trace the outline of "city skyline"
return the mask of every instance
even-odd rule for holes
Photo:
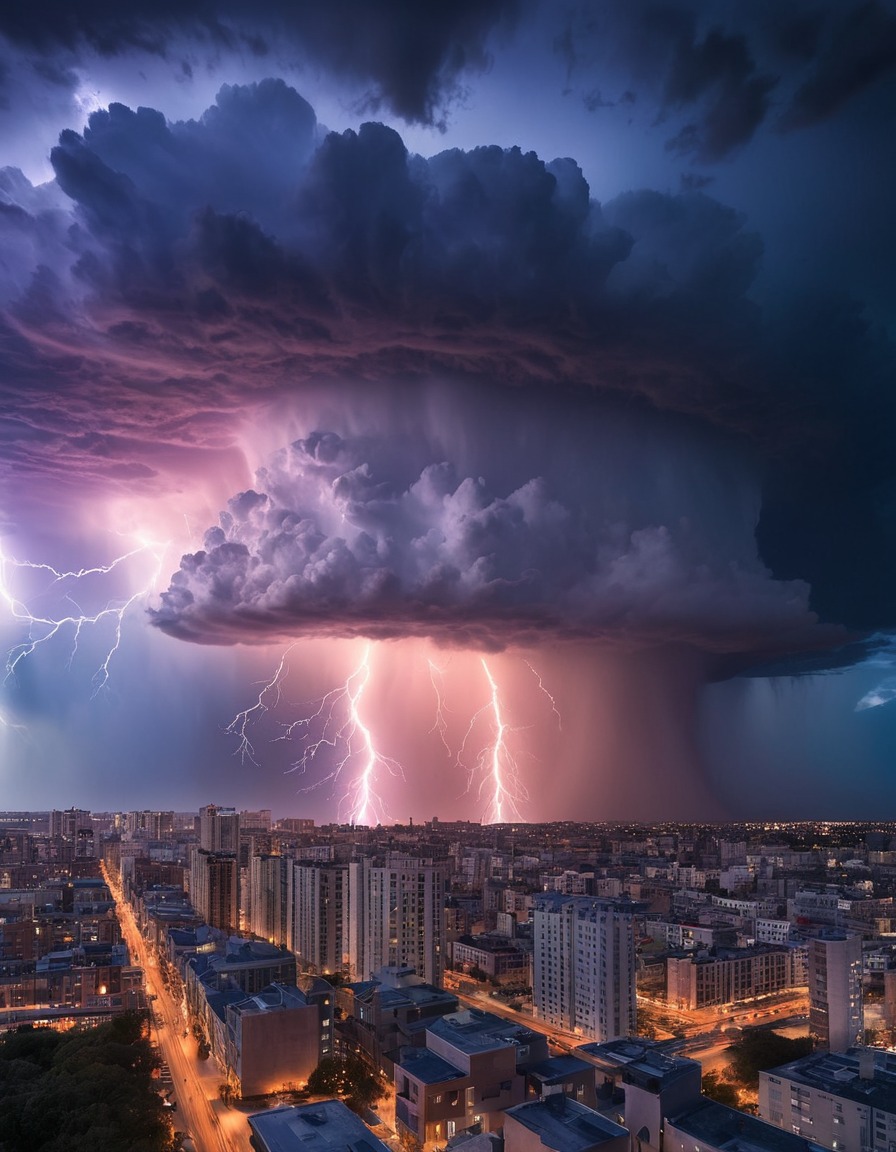
[[[490,821],[858,818],[890,813],[895,711],[892,393],[896,231],[892,228],[896,17],[892,4],[732,6],[723,19],[711,5],[480,3],[370,9],[347,0],[297,13],[272,1],[210,13],[197,2],[167,13],[139,3],[113,16],[101,5],[51,18],[48,4],[0,17],[1,159],[0,372],[0,636],[8,663],[0,694],[0,775],[6,808],[153,806],[158,795],[181,811],[210,801],[367,824],[433,817]]]

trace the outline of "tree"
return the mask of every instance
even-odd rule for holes
[[[733,1077],[742,1085],[755,1090],[758,1086],[759,1072],[785,1064],[809,1054],[814,1047],[810,1037],[789,1038],[769,1029],[750,1028],[744,1030],[740,1038],[729,1047]]]
[[[723,1078],[715,1071],[708,1071],[702,1074],[702,1094],[715,1101],[736,1109],[739,1104],[739,1095],[736,1086]]]
[[[352,1110],[362,1113],[385,1094],[385,1089],[379,1078],[361,1058],[355,1055],[348,1055],[344,1057],[328,1057],[321,1061],[308,1080],[308,1091],[313,1095],[329,1095],[341,1097]]]
[[[39,1028],[0,1037],[0,1147],[35,1152],[69,1152],[89,1148],[101,1148],[106,1152],[170,1152],[174,1139],[151,1075],[158,1062],[144,1034],[143,1021],[138,1017],[123,1016],[93,1029],[76,1029],[64,1034]]]

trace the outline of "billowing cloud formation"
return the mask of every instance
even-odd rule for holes
[[[26,476],[56,491],[69,487],[148,492],[186,484],[202,464],[233,447],[241,427],[266,405],[320,405],[351,380],[375,393],[403,380],[423,391],[433,381],[471,381],[482,392],[535,387],[547,402],[586,393],[598,408],[622,398],[636,410],[676,414],[750,448],[762,462],[762,509],[737,522],[750,550],[721,548],[719,564],[736,557],[741,574],[756,564],[754,529],[764,562],[783,580],[805,580],[823,620],[869,629],[893,624],[896,552],[891,506],[892,345],[844,291],[794,297],[769,318],[752,298],[763,246],[742,215],[705,195],[631,191],[600,205],[573,159],[546,160],[516,148],[449,149],[428,159],[409,153],[397,132],[376,122],[339,134],[324,132],[307,102],[281,80],[225,88],[201,119],[171,123],[156,111],[115,105],[92,116],[83,134],[65,131],[52,155],[57,182],[37,189],[14,171],[0,179],[0,226],[9,258],[0,265],[0,439],[7,486],[22,492]],[[689,555],[672,520],[653,514],[627,528],[612,557],[641,579],[631,533],[671,571],[693,575],[706,560]],[[575,520],[588,501],[555,485],[551,468],[491,478],[482,456],[456,469],[456,479],[485,476],[481,513],[542,477],[545,495]],[[560,629],[598,631],[610,608],[583,627],[572,608],[584,577],[569,577]],[[411,489],[427,467],[455,457],[439,450],[392,487],[393,498]],[[519,568],[499,576],[508,588],[537,566],[533,543],[519,552]],[[405,598],[416,596],[421,573],[401,570],[385,563]],[[595,550],[580,572],[612,571]],[[466,606],[483,613],[486,580]],[[731,592],[732,633],[743,626]],[[640,625],[650,614],[623,602]],[[316,417],[301,427],[337,427]],[[764,639],[763,610],[751,619]],[[303,511],[284,499],[274,508]],[[688,613],[682,595],[668,601]],[[780,648],[792,643],[786,622]],[[755,588],[738,591],[748,605]],[[594,601],[608,603],[600,584]]]
[[[593,456],[580,458],[572,470],[562,468],[542,446],[525,462],[551,466],[552,476],[534,475],[515,487],[498,490],[479,475],[460,475],[453,461],[437,460],[418,466],[427,453],[424,444],[317,433],[296,442],[258,475],[258,488],[235,496],[198,553],[185,556],[153,621],[181,638],[208,643],[257,642],[297,635],[431,636],[443,643],[493,648],[545,639],[601,639],[625,646],[688,645],[713,654],[762,654],[829,641],[807,608],[808,588],[800,582],[776,582],[755,556],[752,532],[756,504],[747,473],[692,441],[688,478],[669,478],[684,449],[641,424],[650,443],[638,449],[636,427],[628,420],[607,417],[603,429],[588,429]],[[485,454],[493,476],[507,471],[499,453]],[[577,448],[577,433],[568,426],[566,448]],[[505,433],[513,439],[516,421],[508,416]],[[544,428],[552,443],[559,429]]]
[[[57,184],[36,189],[12,172],[0,187],[5,249],[16,256],[0,266],[2,368],[9,468],[54,470],[58,481],[84,474],[109,482],[102,455],[135,472],[156,473],[161,452],[217,445],[230,413],[315,379],[463,376],[517,384],[539,379],[552,387],[581,386],[648,395],[661,407],[705,414],[709,395],[714,419],[756,422],[746,362],[754,355],[757,311],[745,297],[762,250],[739,214],[705,197],[631,193],[602,210],[572,159],[546,161],[517,149],[448,150],[428,160],[409,154],[395,131],[373,122],[342,134],[322,134],[310,105],[280,80],[239,88],[225,87],[201,120],[170,124],[156,111],[115,106],[93,115],[83,135],[65,131],[52,155]],[[97,405],[105,411],[103,452],[98,452],[93,425]]]

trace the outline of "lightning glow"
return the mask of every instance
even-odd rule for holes
[[[333,790],[338,820],[367,826],[390,823],[387,800],[391,793],[388,777],[408,780],[401,762],[383,751],[383,733],[406,730],[405,717],[385,713],[379,696],[373,712],[371,695],[379,678],[389,672],[386,646],[367,640],[343,681],[319,697],[297,702],[288,698],[290,656],[303,642],[295,641],[285,649],[267,677],[259,682],[254,700],[232,718],[226,730],[237,742],[234,754],[258,767],[262,761],[262,730],[269,744],[290,743],[299,751],[285,771],[305,777],[300,791]],[[465,793],[479,799],[477,816],[485,823],[523,821],[528,798],[518,760],[525,750],[512,717],[512,688],[519,692],[519,677],[511,666],[505,683],[503,667],[473,651],[441,662],[436,655],[415,651],[402,657],[403,675],[422,688],[424,666],[435,698],[435,718],[420,697],[404,696],[403,701],[420,700],[429,739],[422,761],[415,743],[415,767],[420,773],[437,772],[445,756],[466,778]],[[462,702],[484,674],[487,694],[472,713],[462,703],[463,719],[447,703],[458,692]],[[548,703],[558,728],[561,723],[559,706],[530,662],[523,660]],[[528,707],[532,708],[534,691],[526,688]]]
[[[51,565],[16,559],[5,552],[0,543],[0,603],[5,605],[13,619],[26,630],[24,638],[13,645],[7,653],[4,683],[14,679],[18,667],[39,648],[61,635],[70,634],[71,640],[66,666],[71,669],[84,628],[110,623],[112,627],[111,638],[103,649],[104,654],[91,680],[93,698],[108,684],[112,660],[120,648],[124,618],[133,605],[146,599],[157,588],[168,543],[140,540],[137,546],[122,554],[107,564],[68,570],[58,569]],[[89,578],[107,576],[131,559],[144,555],[150,556],[153,562],[150,574],[133,593],[126,597],[110,599],[94,612],[82,610],[74,595],[74,589]],[[50,580],[27,598],[13,590],[14,572],[37,574]],[[61,585],[61,602],[72,607],[73,611],[56,612],[31,606],[44,597]]]
[[[483,823],[492,824],[523,820],[519,806],[528,800],[528,794],[521,780],[518,765],[507,738],[513,730],[506,722],[498,685],[485,659],[479,658],[490,688],[490,700],[473,715],[457,759],[458,766],[464,767],[464,752],[480,719],[490,713],[492,721],[491,738],[481,749],[472,768],[468,768],[468,792],[475,778],[479,777],[478,795],[487,798],[485,811],[482,817]]]
[[[0,729],[3,729],[15,732],[23,735],[27,733],[27,730],[25,726],[17,724],[6,718],[7,717],[0,712]]]

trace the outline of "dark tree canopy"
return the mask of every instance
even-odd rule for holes
[[[157,1062],[150,1045],[144,1037],[141,1017],[126,1014],[94,1029],[79,1029],[64,1033],[42,1028],[26,1028],[0,1037],[0,1152],[96,1152],[171,1152],[173,1139],[159,1096],[152,1085],[152,1074]]]
[[[739,1083],[749,1087],[758,1088],[759,1072],[779,1066],[807,1055],[812,1051],[813,1043],[810,1037],[789,1038],[771,1030],[759,1028],[746,1029],[740,1038],[730,1046],[732,1072]]]
[[[354,1111],[362,1113],[384,1094],[384,1088],[380,1080],[363,1059],[354,1055],[348,1055],[343,1058],[329,1057],[323,1060],[309,1077],[308,1088],[310,1094],[338,1096]]]

